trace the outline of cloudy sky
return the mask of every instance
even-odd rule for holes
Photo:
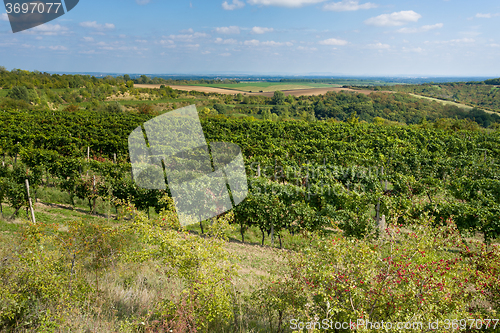
[[[226,73],[289,74],[390,75],[454,76],[500,76],[500,2],[496,0],[358,0],[143,0],[82,0],[72,11],[54,21],[26,31],[13,34],[4,7],[0,13],[0,64],[8,69],[17,68],[42,71],[144,73]]]

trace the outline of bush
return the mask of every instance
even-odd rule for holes
[[[39,332],[52,331],[64,324],[67,314],[75,307],[82,304],[85,297],[92,296],[90,287],[80,275],[73,274],[75,269],[65,255],[64,250],[54,246],[56,242],[53,227],[41,224],[35,226],[26,226],[19,239],[10,244],[10,248],[5,249],[5,254],[1,254],[0,269],[0,330],[17,331],[28,329],[33,329]]]
[[[341,236],[327,240],[318,237],[303,254],[294,253],[286,256],[288,271],[278,279],[279,289],[269,287],[266,293],[284,303],[293,303],[299,293],[307,298],[308,302],[295,302],[294,311],[289,316],[303,322],[315,321],[319,318],[342,322],[355,318],[377,322],[428,322],[438,320],[469,318],[493,318],[498,308],[498,272],[500,261],[498,246],[485,253],[483,247],[473,243],[466,244],[451,221],[444,226],[435,229],[431,227],[431,221],[418,225],[414,225],[405,230],[391,224],[386,230],[385,236],[376,243],[367,239],[357,240]],[[289,290],[280,290],[289,285]],[[300,283],[300,292],[296,289]]]
[[[24,86],[14,86],[9,92],[6,96],[15,100],[22,100],[28,103],[30,102],[29,94],[28,89]]]
[[[138,108],[138,112],[141,114],[148,114],[148,115],[153,113],[154,109],[151,105],[147,104],[140,104]]]

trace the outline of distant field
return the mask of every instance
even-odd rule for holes
[[[238,84],[230,85],[168,85],[173,89],[187,91],[196,91],[210,93],[214,93],[230,95],[235,95],[242,92],[245,95],[257,95],[269,97],[273,97],[274,91],[278,90],[283,91],[285,95],[302,96],[308,96],[323,95],[330,91],[338,92],[343,91],[349,91],[368,95],[374,92],[371,90],[365,90],[336,87],[335,85],[326,84],[321,87],[313,87],[305,85],[295,85],[275,83],[274,86],[269,86],[266,92],[263,87],[258,87],[258,92],[248,92],[251,90],[237,90]],[[139,88],[143,88],[156,89],[160,88],[161,84],[135,84],[134,87]],[[222,87],[224,86],[231,86],[233,89]],[[387,93],[394,93],[391,91],[385,91]],[[383,91],[377,91],[380,92],[385,92]]]
[[[269,82],[244,82],[246,83],[232,84],[195,84],[192,86],[199,86],[217,88],[236,90],[244,92],[273,92],[278,90],[282,91],[287,90],[312,89],[313,88],[334,88],[341,87],[341,85],[335,84],[307,83],[291,83]]]

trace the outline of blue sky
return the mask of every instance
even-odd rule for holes
[[[417,1],[395,0],[185,0],[110,0],[104,1],[82,0],[75,8],[65,15],[44,25],[16,34],[12,34],[5,9],[0,12],[0,64],[8,69],[17,68],[42,71],[144,73],[228,73],[289,74],[388,75],[455,76],[500,76],[500,2],[496,0],[421,0]]]

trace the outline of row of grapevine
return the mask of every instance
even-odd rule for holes
[[[232,142],[242,147],[251,193],[246,201],[236,208],[236,220],[240,225],[243,238],[245,229],[252,225],[258,226],[264,236],[266,232],[279,236],[284,229],[292,231],[320,229],[334,221],[349,234],[360,236],[374,225],[374,211],[378,206],[378,213],[388,215],[401,221],[424,214],[434,215],[437,222],[453,217],[462,230],[481,231],[488,239],[500,235],[499,219],[498,166],[500,147],[500,138],[497,132],[475,131],[452,132],[412,126],[397,127],[319,122],[315,123],[254,121],[215,117],[201,120],[208,142]],[[14,173],[29,173],[33,186],[39,186],[43,172],[58,180],[58,187],[74,196],[87,199],[92,210],[95,197],[107,198],[111,200],[132,200],[139,209],[158,208],[161,191],[139,189],[131,179],[128,158],[127,137],[131,130],[150,117],[140,115],[82,112],[73,114],[49,113],[0,112],[0,128],[5,131],[1,138],[0,153],[19,157],[26,170],[9,169],[11,179],[15,179]],[[91,147],[92,155],[100,161],[85,159],[87,145]],[[116,164],[110,161],[115,153],[120,161]],[[13,182],[22,185],[23,176]]]

